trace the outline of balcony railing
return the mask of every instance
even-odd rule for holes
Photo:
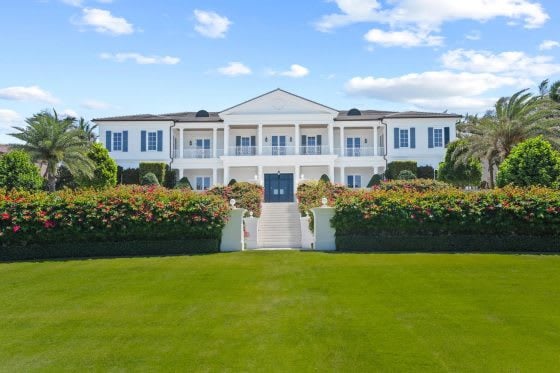
[[[300,149],[300,154],[303,155],[328,155],[329,153],[329,147],[327,146],[301,146]]]
[[[295,153],[295,147],[293,146],[263,146],[262,151],[262,155],[270,155],[277,156],[290,155],[294,155]]]
[[[238,156],[255,156],[257,153],[257,147],[253,146],[235,146],[229,148],[229,155]]]
[[[384,147],[378,147],[376,153],[373,147],[361,147],[359,148],[350,148],[336,149],[336,153],[344,157],[363,157],[380,156],[384,156]]]
[[[202,159],[213,158],[213,149],[183,149],[183,159]],[[180,152],[179,148],[174,151],[175,158],[181,158]],[[216,149],[216,157],[223,155],[223,149]]]

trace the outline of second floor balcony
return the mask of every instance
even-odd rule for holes
[[[348,148],[336,149],[336,154],[343,157],[362,157],[383,156],[384,154],[384,147],[379,147],[376,149],[372,147],[350,147]]]

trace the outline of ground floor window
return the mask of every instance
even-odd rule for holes
[[[212,178],[205,176],[197,176],[196,179],[196,190],[200,191],[207,190],[210,188],[210,179]]]
[[[361,175],[347,175],[347,187],[350,188],[361,188],[362,186]]]

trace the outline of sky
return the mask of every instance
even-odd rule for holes
[[[419,110],[440,112],[446,110],[460,114],[485,112],[499,98],[525,88],[535,89],[544,78],[560,80],[560,2],[556,0],[289,0],[158,0],[0,0],[0,143],[14,143],[12,126],[21,126],[25,118],[45,109],[90,120],[97,117],[146,113],[155,114],[198,110],[219,111],[276,88],[281,88],[337,109]]]

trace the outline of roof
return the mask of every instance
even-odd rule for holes
[[[209,112],[209,117],[196,117],[197,112],[184,112],[161,114],[141,114],[109,117],[92,119],[94,122],[111,121],[163,121],[186,122],[222,122],[220,114],[256,99],[277,91],[280,91],[293,96],[324,107],[330,110],[338,112],[335,121],[358,121],[406,118],[459,118],[463,116],[457,114],[413,111],[398,112],[394,111],[370,110],[361,110],[361,115],[348,115],[349,110],[344,110],[340,111],[278,88],[248,100],[219,112]]]

